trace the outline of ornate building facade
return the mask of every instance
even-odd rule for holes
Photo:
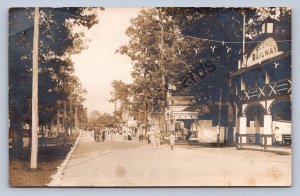
[[[231,87],[232,94],[234,95],[236,135],[236,141],[240,146],[245,145],[260,145],[269,146],[275,144],[274,138],[275,130],[280,134],[281,138],[280,145],[290,145],[291,143],[291,55],[291,42],[279,32],[274,33],[274,26],[272,22],[265,22],[262,26],[260,35],[248,43],[243,56],[238,62],[237,69],[230,73],[230,78],[229,82]]]

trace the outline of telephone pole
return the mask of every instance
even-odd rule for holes
[[[162,73],[162,84],[161,82],[162,97],[160,105],[161,109],[161,116],[160,120],[161,124],[161,128],[164,132],[166,131],[165,114],[165,106],[166,98],[165,87],[166,83],[165,74],[164,58],[163,50],[164,36],[164,29],[162,15],[160,8],[157,9],[159,9],[158,11],[160,23],[161,30],[160,35],[161,33],[160,46],[160,65]]]
[[[75,123],[74,127],[75,126],[76,135],[78,132],[78,121],[77,110],[77,106],[75,106],[75,113],[74,122],[75,120],[74,125]]]
[[[58,99],[57,104],[57,117],[56,130],[56,134],[60,133],[59,132],[60,126],[60,102]]]
[[[220,93],[219,104],[219,108],[218,123],[217,138],[217,147],[219,147],[220,143],[220,132],[221,124],[220,126],[221,122],[220,124],[221,120],[221,116],[222,102],[222,89],[220,89]]]
[[[39,33],[39,16],[40,18],[39,12],[39,8],[37,7],[35,9],[34,20],[34,24],[33,45],[32,66],[32,135],[31,152],[31,156],[30,169],[36,169],[37,167],[38,144],[38,92],[38,53]]]

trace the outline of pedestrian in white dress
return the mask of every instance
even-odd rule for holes
[[[155,136],[155,147],[158,149],[160,149],[160,138],[161,136],[160,131],[156,131]]]
[[[175,136],[173,132],[170,134],[169,140],[170,139],[171,150],[174,150],[175,142]]]
[[[152,148],[155,148],[155,133],[153,129],[151,129],[149,133],[149,137]]]
[[[276,146],[280,146],[280,144],[282,144],[283,139],[282,138],[282,134],[279,129],[279,127],[276,127],[275,130],[275,134],[274,132],[275,136],[275,142]]]
[[[112,129],[110,132],[110,141],[114,141],[114,131]]]

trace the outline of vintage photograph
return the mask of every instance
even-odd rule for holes
[[[9,76],[9,187],[173,187],[292,186],[292,137],[291,102],[292,97],[291,48],[291,9],[286,7],[216,7],[134,7],[130,8],[90,7],[20,7],[9,9],[9,60],[8,64]]]

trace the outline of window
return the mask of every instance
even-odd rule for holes
[[[252,61],[255,61],[255,54],[252,54]]]
[[[265,50],[265,56],[268,56],[269,54],[269,50],[267,50],[269,49]]]

